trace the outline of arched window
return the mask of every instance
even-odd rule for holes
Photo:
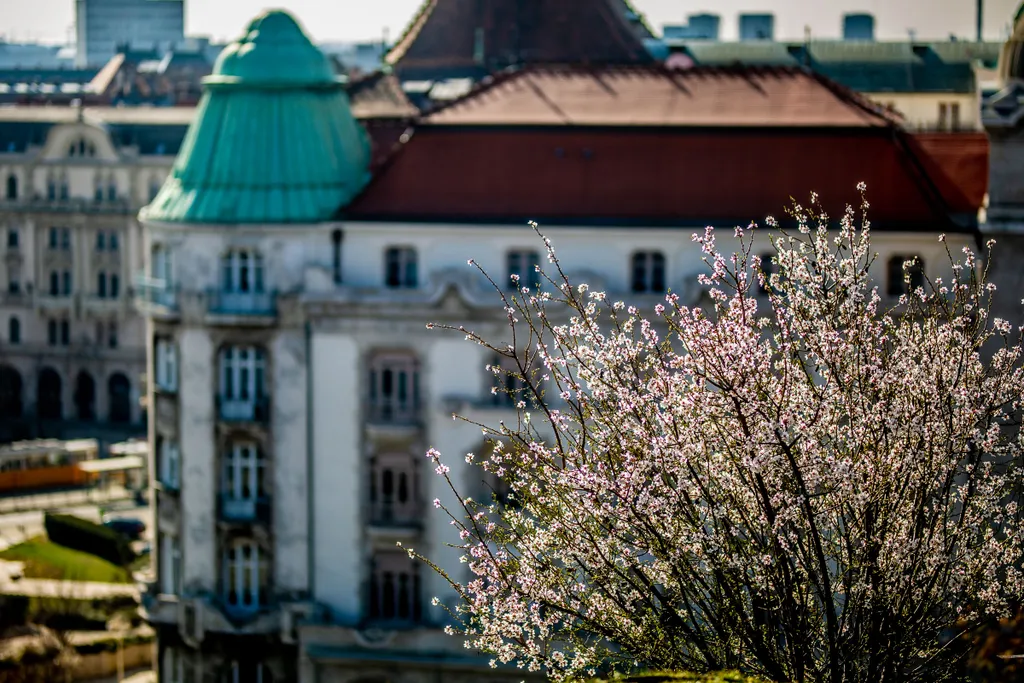
[[[9,200],[13,200],[18,198],[18,181],[17,176],[12,173],[7,177],[6,184],[6,198]]]
[[[20,344],[21,340],[21,328],[20,321],[16,316],[11,316],[8,322],[8,342],[13,345]]]
[[[14,418],[21,417],[23,413],[22,395],[23,391],[23,383],[21,374],[13,367],[6,365],[0,365],[0,418]]]
[[[80,371],[77,376],[75,386],[74,402],[76,407],[77,419],[81,421],[91,421],[95,419],[95,382],[92,376],[86,371]]]
[[[243,249],[230,251],[222,257],[222,290],[227,293],[260,293],[264,291],[262,256],[258,252]]]
[[[636,252],[632,258],[632,291],[638,293],[662,293],[666,290],[665,267],[665,256],[660,252],[656,251]]]
[[[400,524],[417,522],[422,512],[418,505],[416,469],[414,456],[406,453],[389,453],[376,456],[371,469],[370,496],[372,521],[376,524]]]
[[[384,422],[412,422],[418,417],[419,397],[419,380],[417,360],[411,353],[386,353],[377,355],[371,360],[369,378],[370,420]]]
[[[385,251],[385,285],[390,288],[411,289],[418,287],[417,258],[416,249],[409,247],[391,247]]]
[[[41,370],[38,377],[37,392],[37,413],[39,418],[58,420],[62,418],[62,381],[60,376],[54,369],[47,367]]]
[[[233,346],[224,348],[220,355],[220,411],[222,419],[247,421],[252,420],[262,421],[267,419],[265,404],[265,363],[264,354],[261,349],[250,346]]]
[[[923,259],[918,255],[892,255],[887,263],[887,292],[889,296],[897,297],[903,294],[910,294],[918,288],[924,288],[926,283]],[[909,263],[904,271],[904,263]]]
[[[223,598],[228,611],[238,614],[250,614],[259,610],[261,606],[266,605],[269,592],[269,558],[255,540],[237,537],[226,545],[222,559],[223,581]]]
[[[374,557],[368,604],[370,619],[378,621],[415,623],[421,620],[420,583],[418,565],[406,553],[386,552],[379,552]]]
[[[131,419],[131,389],[129,380],[123,373],[117,372],[108,379],[108,420],[113,423],[128,423]]]

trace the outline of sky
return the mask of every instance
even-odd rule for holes
[[[722,38],[727,40],[736,38],[737,14],[742,11],[769,11],[776,14],[776,37],[781,40],[804,38],[805,27],[810,27],[812,37],[836,38],[840,35],[841,17],[846,12],[868,12],[875,15],[878,39],[906,39],[910,30],[919,39],[947,39],[951,33],[966,38],[974,37],[976,0],[633,0],[634,6],[657,31],[664,23],[681,23],[690,13],[713,12],[722,15]],[[268,7],[282,7],[292,12],[317,42],[380,40],[386,31],[393,40],[400,34],[423,0],[283,0],[281,5],[267,4],[266,0],[186,0],[186,33],[190,35],[209,35],[217,42],[235,38],[250,19]],[[75,0],[0,0],[0,35],[8,40],[64,43],[72,33]],[[1012,17],[1021,0],[985,0],[985,38],[993,40],[1006,39]]]

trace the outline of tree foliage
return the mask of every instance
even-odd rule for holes
[[[792,229],[769,220],[774,253],[772,269],[751,253],[757,231],[737,228],[729,251],[719,248],[713,229],[692,236],[704,254],[703,301],[685,301],[672,292],[648,314],[567,278],[548,239],[549,268],[542,269],[540,287],[502,295],[510,338],[492,341],[464,328],[454,328],[511,363],[518,421],[482,426],[496,447],[484,460],[471,453],[466,459],[501,478],[511,490],[510,502],[472,500],[435,449],[427,454],[459,497],[460,509],[443,508],[459,530],[466,576],[443,573],[461,597],[450,629],[502,661],[560,679],[641,668],[706,671],[733,669],[779,681],[853,682],[950,680],[964,655],[955,629],[1005,611],[1024,591],[1020,514],[1022,452],[1017,420],[1024,391],[1019,331],[988,314],[994,290],[976,253],[950,254],[950,278],[933,277],[895,301],[883,297],[869,275],[874,260],[865,205],[833,222],[813,203],[791,209]]]

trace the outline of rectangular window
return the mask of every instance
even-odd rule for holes
[[[50,274],[50,295],[55,297],[60,295],[60,277],[58,271],[52,271]]]
[[[118,232],[114,231],[109,234],[108,247],[110,252],[117,252],[119,249],[119,236]]]
[[[160,483],[164,486],[172,490],[178,490],[180,486],[180,450],[176,441],[170,439],[160,438],[158,445],[158,449],[159,467],[158,471]]]
[[[959,103],[951,103],[950,108],[950,117],[951,129],[955,131],[960,130],[960,107]]]
[[[104,232],[100,231],[96,233],[96,251],[104,251],[106,247],[106,236]]]
[[[20,282],[18,274],[12,270],[9,270],[8,277],[8,285],[7,290],[9,294],[16,294],[20,293]]]
[[[941,101],[938,105],[938,129],[942,130],[946,130],[948,126],[949,113],[947,104]]]
[[[540,276],[537,270],[539,263],[539,257],[538,252],[530,250],[528,251],[510,251],[507,256],[507,266],[510,288],[519,289],[525,287],[533,291],[539,284]]]
[[[633,255],[632,264],[632,291],[639,293],[662,293],[666,290],[665,265],[665,257],[661,252],[653,251],[651,252],[638,252]]]
[[[169,339],[157,339],[154,357],[154,373],[157,387],[165,391],[173,392],[177,390],[177,358],[176,347],[173,341]]]
[[[70,296],[72,292],[72,284],[71,273],[68,271],[64,271],[62,280],[63,282],[63,295]]]
[[[415,249],[408,247],[388,248],[385,254],[385,285],[390,288],[416,288],[418,279],[417,266],[417,255]]]
[[[110,298],[115,299],[119,298],[119,277],[116,273],[110,275],[109,282]]]
[[[49,249],[57,249],[59,246],[59,229],[55,227],[51,227],[49,231]]]
[[[10,249],[17,249],[19,246],[19,232],[17,228],[9,228],[7,234],[7,247]]]
[[[97,274],[97,296],[100,298],[105,298],[107,294],[107,281],[106,274],[102,271]]]
[[[48,344],[51,346],[56,346],[58,342],[58,328],[57,321],[50,319],[47,324],[48,336]]]
[[[63,228],[61,231],[61,248],[64,250],[69,250],[71,247],[71,243],[70,230],[67,228]]]
[[[68,346],[70,342],[70,325],[68,320],[62,320],[60,324],[60,328],[61,346]]]
[[[162,593],[175,595],[180,594],[181,578],[181,554],[180,543],[177,537],[162,532],[159,536],[158,547],[160,562],[159,572],[160,588]]]
[[[116,349],[118,346],[118,325],[116,321],[112,321],[108,323],[107,334],[107,346],[111,349]]]

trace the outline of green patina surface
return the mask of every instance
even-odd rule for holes
[[[312,223],[327,220],[361,191],[369,179],[370,143],[365,131],[352,115],[342,79],[338,79],[327,57],[312,43],[295,20],[286,12],[275,10],[264,13],[251,22],[240,39],[228,46],[219,57],[212,75],[204,79],[204,94],[167,182],[141,217],[151,221],[206,224],[251,224]]]

